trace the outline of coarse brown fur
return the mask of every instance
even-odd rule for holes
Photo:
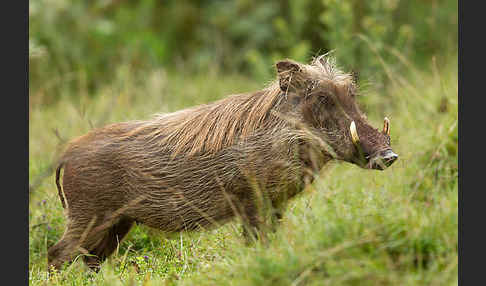
[[[48,265],[59,268],[78,254],[84,253],[83,259],[90,268],[97,269],[102,261],[110,255],[136,221],[166,232],[176,232],[220,225],[235,216],[240,217],[247,227],[244,234],[254,238],[265,219],[263,210],[269,209],[272,216],[279,218],[284,203],[303,189],[328,160],[337,159],[352,162],[364,167],[350,138],[348,127],[351,119],[356,122],[364,150],[369,156],[389,147],[389,138],[369,125],[358,109],[354,98],[356,87],[351,76],[336,69],[330,58],[320,55],[308,66],[288,60],[277,63],[278,79],[263,90],[252,93],[234,95],[215,102],[155,117],[151,120],[116,123],[94,130],[70,142],[63,155],[56,173],[56,181],[61,201],[67,212],[67,225],[63,238],[48,250]],[[61,167],[64,171],[62,189],[59,183]]]

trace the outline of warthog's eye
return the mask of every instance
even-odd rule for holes
[[[326,95],[319,95],[318,99],[320,104],[324,105],[326,108],[330,108],[334,107],[335,104],[333,98],[332,100],[332,96],[328,94],[324,94]]]

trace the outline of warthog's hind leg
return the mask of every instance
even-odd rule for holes
[[[133,220],[129,218],[123,217],[116,223],[108,229],[104,231],[101,238],[94,245],[90,245],[88,251],[90,255],[83,256],[83,260],[86,265],[93,271],[98,272],[101,266],[101,263],[105,261],[116,249],[118,245],[130,230],[134,222]],[[97,234],[98,236],[101,234]]]
[[[50,272],[52,268],[59,270],[63,265],[67,263],[71,263],[76,256],[81,253],[79,246],[79,240],[83,233],[83,231],[86,227],[88,223],[77,223],[70,220],[67,225],[66,229],[63,235],[59,241],[48,249],[48,271]]]

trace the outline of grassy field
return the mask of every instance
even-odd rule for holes
[[[113,122],[148,118],[155,113],[170,112],[186,107],[215,100],[229,94],[255,90],[263,87],[267,82],[253,80],[236,75],[209,74],[201,75],[168,74],[159,69],[140,76],[123,67],[119,69],[117,79],[89,96],[87,89],[80,89],[76,102],[67,94],[54,104],[44,106],[40,95],[30,100],[29,127],[29,176],[32,187],[29,205],[29,285],[457,285],[458,269],[458,201],[457,60],[449,63],[430,62],[428,71],[417,71],[410,65],[408,76],[387,71],[390,83],[386,89],[369,79],[363,85],[366,94],[359,99],[374,126],[381,127],[383,116],[391,118],[392,147],[400,158],[391,168],[382,172],[362,169],[350,164],[337,162],[326,166],[315,183],[289,203],[279,230],[269,235],[268,243],[246,246],[241,235],[241,225],[236,221],[206,232],[186,233],[169,237],[145,226],[135,226],[116,252],[103,266],[98,275],[91,272],[78,260],[62,272],[46,277],[47,250],[63,233],[65,220],[53,177],[49,171],[59,149],[65,141],[82,134],[94,127]],[[49,86],[63,83],[64,78],[47,83],[43,92],[49,93]]]

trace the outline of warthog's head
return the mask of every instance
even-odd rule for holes
[[[291,60],[280,61],[276,64],[277,68],[280,88],[290,101],[294,103],[298,112],[304,123],[309,128],[330,147],[332,155],[337,159],[353,163],[363,168],[383,170],[391,165],[399,156],[392,151],[390,144],[390,122],[385,116],[383,129],[379,130],[372,127],[368,122],[365,115],[359,109],[356,101],[357,89],[352,76],[337,70],[329,58],[320,55],[309,65],[301,64]]]

